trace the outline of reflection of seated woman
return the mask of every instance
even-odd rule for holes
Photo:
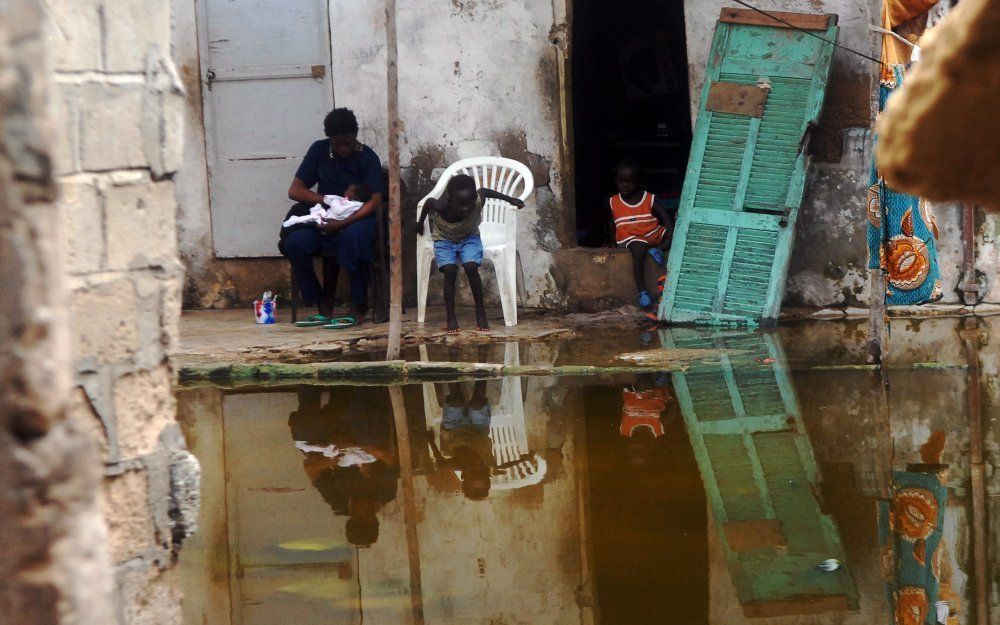
[[[390,407],[385,389],[368,387],[363,390],[349,387],[336,388],[326,405],[321,405],[322,388],[302,387],[299,391],[299,407],[289,415],[289,423],[293,440],[321,448],[332,445],[341,450],[356,448],[362,451],[360,463],[343,466],[345,455],[306,451],[304,470],[312,483],[336,515],[349,515],[346,527],[348,543],[363,546],[372,545],[378,538],[379,523],[376,514],[384,504],[395,499],[398,471],[394,447]]]
[[[440,436],[441,448],[438,452],[438,461],[461,472],[462,491],[466,498],[473,500],[484,500],[489,493],[491,485],[490,479],[496,466],[490,437],[491,409],[486,398],[486,380],[475,381],[473,396],[466,402],[460,382],[448,384],[448,393],[444,401]]]

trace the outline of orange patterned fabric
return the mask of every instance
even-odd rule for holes
[[[903,23],[925,13],[936,4],[939,0],[883,0],[882,21],[882,29],[891,30]],[[892,65],[905,65],[910,63],[912,48],[900,41],[888,35],[882,35],[882,81],[893,81]]]

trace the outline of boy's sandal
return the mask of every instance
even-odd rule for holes
[[[358,325],[358,321],[356,317],[349,315],[332,320],[329,324],[323,325],[324,329],[334,330],[345,329]]]
[[[328,317],[320,314],[310,316],[306,320],[294,322],[296,327],[311,327],[320,326],[328,323],[332,320]]]

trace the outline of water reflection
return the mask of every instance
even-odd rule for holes
[[[713,518],[743,614],[751,618],[853,611],[858,607],[858,594],[846,565],[829,571],[816,566],[824,560],[845,560],[840,536],[833,519],[822,511],[817,491],[821,476],[790,379],[784,354],[776,337],[765,333],[708,333],[687,329],[661,330],[661,340],[665,348],[713,349],[722,351],[720,366],[700,366],[675,376],[675,388],[708,497]],[[730,362],[730,354],[740,354],[743,365],[737,368]]]
[[[379,534],[378,510],[396,497],[398,470],[391,410],[386,393],[359,387],[342,386],[326,392],[317,387],[304,387],[297,390],[298,407],[288,415],[288,423],[295,446],[304,454],[303,467],[305,474],[334,514],[348,517],[345,528],[347,541],[354,545],[367,546],[377,542]]]
[[[197,389],[179,395],[182,422],[205,473],[201,530],[182,551],[185,608],[190,625],[297,623],[709,623],[866,624],[883,622],[936,623],[939,608],[949,624],[988,624],[990,602],[996,603],[995,526],[997,479],[984,471],[984,428],[969,389],[978,388],[978,369],[891,371],[889,390],[872,371],[791,370],[779,334],[674,329],[655,336],[663,348],[718,349],[720,363],[671,374],[593,378],[514,378],[419,384],[395,388],[335,386],[248,390]],[[527,348],[509,343],[465,358],[517,364]],[[991,357],[972,354],[989,365],[983,380],[998,380]],[[841,564],[829,572],[817,566],[828,559]]]

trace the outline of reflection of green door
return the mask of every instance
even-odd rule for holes
[[[828,558],[844,559],[839,535],[831,518],[822,512],[817,496],[819,474],[790,380],[778,337],[759,333],[712,334],[689,329],[660,330],[664,348],[722,349],[721,364],[693,366],[686,373],[674,373],[674,387],[708,495],[732,579],[745,614],[751,617],[853,610],[857,608],[857,593],[847,568],[822,573],[815,565]]]
[[[714,35],[680,206],[678,221],[668,265],[668,283],[658,312],[661,320],[676,322],[743,322],[775,319],[779,312],[798,209],[803,196],[807,159],[801,147],[809,125],[818,117],[823,101],[837,27],[836,16],[780,15],[812,33],[785,27],[760,25],[760,15],[726,8]],[[762,110],[733,95],[746,85],[750,100],[763,100]]]

